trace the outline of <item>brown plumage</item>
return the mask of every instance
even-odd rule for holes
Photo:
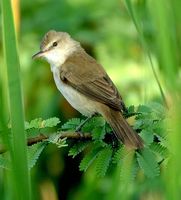
[[[34,55],[34,58],[39,57],[43,57],[50,63],[56,85],[57,87],[71,105],[80,112],[86,116],[90,116],[96,113],[100,113],[104,118],[108,122],[112,128],[117,138],[122,141],[126,145],[135,149],[143,147],[143,143],[140,137],[130,126],[126,120],[123,116],[122,113],[126,108],[124,103],[117,89],[114,84],[101,65],[97,63],[97,61],[86,53],[79,43],[71,38],[69,34],[63,32],[49,31],[44,37],[40,47],[40,52]]]
[[[126,109],[123,101],[117,89],[101,65],[97,63],[95,59],[88,55],[85,51],[82,50],[78,52],[74,52],[71,56],[70,55],[60,69],[60,77],[64,83],[74,88],[79,92],[93,100],[101,103],[102,104],[107,105],[100,112],[112,128],[117,138],[121,140],[125,144],[133,148],[139,148],[143,147],[143,142],[139,135],[135,133],[135,132],[130,126],[124,118],[121,112]],[[89,68],[84,68],[88,60]],[[82,61],[81,63],[79,62],[80,58]]]

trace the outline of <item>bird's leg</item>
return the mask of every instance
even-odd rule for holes
[[[75,132],[79,132],[86,123],[96,115],[97,114],[94,114],[88,117],[83,121],[82,121],[76,129]]]

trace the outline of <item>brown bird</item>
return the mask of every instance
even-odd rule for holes
[[[126,108],[124,103],[117,89],[112,81],[105,71],[103,67],[92,57],[86,53],[84,49],[81,47],[80,43],[71,38],[70,34],[63,32],[57,32],[52,30],[46,33],[41,43],[39,52],[32,57],[35,58],[44,58],[50,63],[54,78],[56,85],[58,89],[72,106],[82,114],[88,117],[90,117],[97,113],[102,115],[106,121],[110,124],[117,138],[123,142],[127,146],[135,149],[143,147],[143,143],[140,137],[130,126],[126,120],[123,116],[122,113]]]

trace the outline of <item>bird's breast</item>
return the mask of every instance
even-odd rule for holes
[[[52,70],[55,83],[58,89],[66,99],[71,105],[73,107],[77,110],[82,114],[86,116],[90,116],[96,113],[97,111],[96,106],[96,102],[90,99],[73,88],[65,83],[60,79],[60,69],[57,67],[52,67]]]

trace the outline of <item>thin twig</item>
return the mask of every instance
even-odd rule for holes
[[[63,132],[64,131],[58,133],[59,140],[60,139],[65,139],[63,138],[72,139],[77,139],[77,140],[81,139],[88,140],[92,138],[91,134],[89,133],[73,132],[74,131],[70,132],[71,131]],[[27,146],[31,146],[35,144],[46,140],[50,138],[49,137],[53,134],[50,134],[49,136],[42,134],[41,134],[37,136],[32,138],[28,138],[27,141]],[[4,145],[0,144],[0,154],[2,154],[8,151],[8,150]]]
[[[43,134],[41,134],[37,136],[32,138],[28,138],[27,141],[27,146],[32,146],[32,145],[37,143],[40,142],[41,142],[49,138],[49,137]]]

